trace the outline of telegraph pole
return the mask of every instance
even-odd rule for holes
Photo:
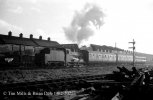
[[[115,50],[116,56],[116,65],[118,65],[118,51],[116,41],[115,44],[115,48],[116,52]]]
[[[128,47],[131,48],[133,49],[133,67],[135,67],[135,44],[136,42],[134,40],[134,38],[132,42],[128,42],[133,44],[133,47]]]

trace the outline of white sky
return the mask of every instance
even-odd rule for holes
[[[92,3],[96,4],[101,7],[105,15],[104,20],[105,24],[101,28],[100,30],[95,30],[95,34],[88,39],[88,41],[84,41],[83,44],[93,44],[102,45],[115,46],[115,41],[118,48],[127,49],[133,45],[128,43],[128,42],[132,41],[134,37],[136,44],[136,51],[140,52],[153,54],[153,44],[152,46],[153,41],[152,37],[153,31],[153,0],[0,0],[0,34],[7,34],[11,30],[15,36],[22,32],[25,37],[29,37],[30,34],[33,34],[36,39],[41,35],[43,36],[43,39],[47,39],[47,37],[51,37],[51,39],[60,43],[73,43],[66,39],[63,28],[69,26],[73,18],[75,11],[79,11],[82,10],[86,3]]]

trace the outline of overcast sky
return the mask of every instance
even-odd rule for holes
[[[87,28],[91,28],[93,33],[88,36],[88,38],[84,39],[80,42],[81,45],[92,44],[102,45],[115,46],[115,42],[117,45],[117,47],[127,50],[132,45],[128,43],[134,39],[136,42],[136,51],[140,52],[153,54],[153,34],[153,0],[0,0],[0,34],[8,34],[8,31],[12,31],[14,36],[18,36],[19,33],[23,33],[24,37],[29,37],[30,34],[33,34],[36,39],[41,35],[43,36],[43,39],[47,39],[47,37],[51,37],[51,39],[60,43],[78,43],[75,41],[70,41],[71,38],[66,37],[64,29],[70,27],[72,23],[76,17],[76,15],[80,16],[84,16],[86,5],[89,4],[91,9],[91,4],[99,8],[103,14],[102,17],[103,24],[98,28],[92,27],[93,25],[92,21],[85,21],[88,23]],[[81,26],[78,27],[78,23],[76,24],[73,27],[80,29]],[[72,37],[74,36],[72,32]],[[84,29],[84,24],[83,27]]]

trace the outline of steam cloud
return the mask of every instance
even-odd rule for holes
[[[104,24],[103,20],[104,16],[104,14],[100,7],[96,6],[98,5],[90,4],[86,4],[83,10],[79,12],[75,12],[74,18],[73,19],[69,27],[65,27],[63,28],[66,36],[68,40],[72,41],[73,42],[77,42],[79,44],[84,40],[88,40],[88,38],[94,34],[94,32],[92,28],[90,27],[93,26],[98,29],[99,28]]]

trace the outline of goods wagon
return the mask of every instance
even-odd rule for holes
[[[24,67],[34,66],[35,64],[35,56],[32,54],[27,54],[27,52],[23,51],[22,52],[16,51],[12,52],[9,52],[1,53],[0,56],[1,54],[0,59],[0,65],[3,67],[11,67],[26,66]],[[29,52],[31,52],[30,50]]]

